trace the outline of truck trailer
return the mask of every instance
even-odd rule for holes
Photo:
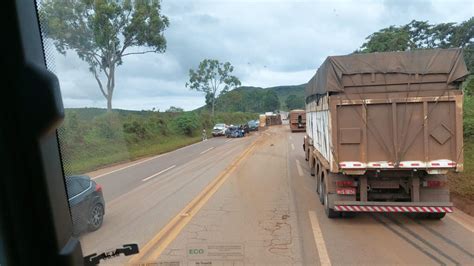
[[[316,179],[316,191],[328,217],[351,216],[358,212],[389,212],[412,213],[416,216],[438,219],[453,211],[446,177],[449,171],[460,172],[463,168],[463,122],[462,113],[463,95],[460,86],[469,73],[461,49],[436,49],[401,52],[389,52],[328,57],[308,83],[305,90],[306,102],[306,132],[303,145],[306,159],[309,163],[311,173]]]
[[[289,112],[288,117],[290,128],[292,132],[304,132],[306,129],[306,110],[294,109]]]

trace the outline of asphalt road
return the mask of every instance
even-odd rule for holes
[[[474,265],[474,219],[458,210],[439,221],[425,220],[415,220],[401,214],[360,214],[353,218],[327,219],[315,192],[315,179],[309,175],[309,169],[301,146],[304,133],[291,133],[286,125],[271,128],[241,139],[214,138],[164,155],[106,169],[91,174],[99,177],[95,180],[103,185],[107,206],[104,224],[98,231],[86,234],[81,239],[84,254],[99,252],[129,243],[138,243],[143,252],[134,262],[158,262],[162,265],[358,265],[402,264],[431,265]],[[117,257],[106,262],[116,265],[129,262],[131,257]]]
[[[137,243],[141,246],[147,241],[172,218],[190,201],[221,171],[252,142],[259,133],[252,133],[252,135],[244,138],[231,139],[223,137],[214,138],[185,147],[169,153],[107,168],[89,174],[96,182],[102,186],[106,205],[105,216],[103,226],[97,231],[85,234],[80,238],[84,255],[98,253],[130,243]],[[123,261],[115,259],[114,264]]]

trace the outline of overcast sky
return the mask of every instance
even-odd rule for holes
[[[189,68],[196,68],[202,59],[211,58],[231,62],[235,67],[235,74],[240,78],[242,85],[267,87],[281,85],[295,85],[307,82],[327,56],[347,54],[360,47],[366,37],[377,30],[388,26],[405,24],[413,20],[427,20],[432,23],[465,21],[473,15],[474,1],[336,1],[290,1],[264,0],[232,1],[227,0],[215,1],[190,1],[162,0],[162,12],[170,19],[170,27],[166,29],[167,49],[163,54],[132,55],[124,58],[124,64],[119,67],[116,73],[116,86],[113,101],[113,108],[140,110],[149,110],[153,108],[165,110],[171,106],[179,106],[188,111],[204,105],[204,95],[185,88]],[[59,77],[65,107],[106,107],[106,102],[99,90],[96,82],[88,70],[87,64],[83,62],[71,51],[63,56],[50,47],[47,53],[50,67]]]

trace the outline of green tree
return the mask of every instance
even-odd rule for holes
[[[380,30],[368,36],[365,43],[355,53],[364,53],[394,51],[403,51],[417,49],[440,48],[463,48],[464,52],[464,58],[468,67],[472,71],[474,68],[474,16],[468,20],[460,23],[450,23],[430,24],[426,21],[418,21],[414,20],[405,25],[397,26],[392,26]]]
[[[230,75],[234,71],[234,67],[229,62],[223,63],[213,59],[204,59],[199,65],[197,70],[189,69],[189,82],[186,83],[186,87],[188,87],[192,90],[200,91],[206,93],[206,103],[210,102],[212,110],[212,116],[214,117],[216,98],[241,84],[239,80],[236,76]]]
[[[295,109],[299,109],[304,108],[304,98],[300,96],[299,97],[293,94],[287,97],[285,101],[285,104],[289,110]]]
[[[474,75],[470,75],[463,84],[463,89],[464,93],[468,96],[473,96],[474,94]]]
[[[160,14],[161,10],[160,0],[138,1],[127,0],[119,1],[95,0],[44,0],[41,5],[39,11],[41,24],[47,37],[53,40],[55,47],[60,53],[64,54],[69,50],[74,50],[82,60],[88,63],[90,71],[97,82],[101,92],[107,101],[107,108],[109,112],[112,108],[112,99],[116,82],[115,73],[117,66],[121,65],[125,56],[136,54],[155,53],[163,53],[166,48],[166,42],[163,32],[169,24],[168,18]],[[127,52],[132,47],[143,47],[143,51],[134,50]]]
[[[176,113],[180,112],[184,112],[184,109],[179,107],[171,106],[169,106],[171,107],[164,112],[168,112]]]
[[[264,96],[263,97],[263,107],[265,111],[275,111],[279,109],[280,107],[280,102],[277,94],[273,91],[266,91]]]
[[[183,134],[187,136],[192,136],[199,127],[200,125],[198,119],[198,118],[194,112],[187,112],[189,113],[184,113],[178,117],[174,120],[175,126],[179,131],[179,133]]]

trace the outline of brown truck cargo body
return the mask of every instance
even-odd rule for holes
[[[281,115],[279,114],[273,114],[271,115],[266,115],[266,126],[280,125],[282,124]]]
[[[301,110],[297,109],[299,110],[291,110],[289,113],[289,122],[290,128],[292,132],[302,132],[306,131],[306,112],[305,110]]]
[[[306,90],[307,134],[304,145],[305,152],[313,175],[317,176],[318,190],[329,217],[335,216],[340,212],[363,212],[370,211],[439,213],[433,218],[442,218],[445,212],[452,212],[446,175],[448,171],[462,171],[463,165],[462,92],[459,88],[461,82],[468,74],[460,49],[381,53],[331,57],[326,60],[308,84]]]

